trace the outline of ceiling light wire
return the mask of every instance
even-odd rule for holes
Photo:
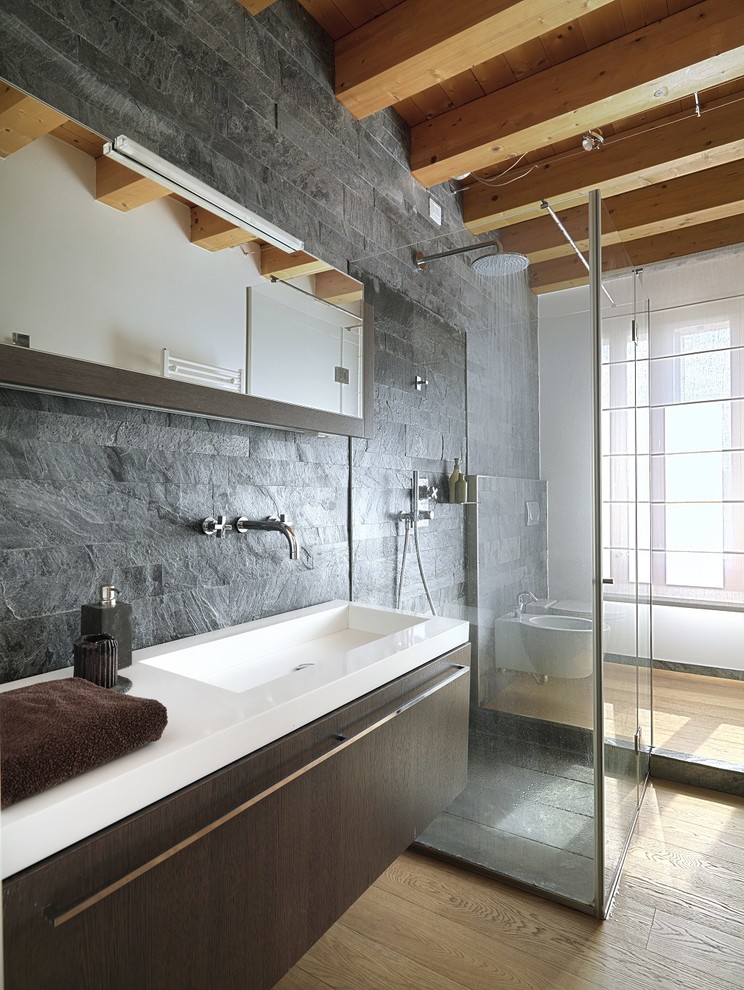
[[[713,107],[703,108],[699,101],[699,95],[695,93],[696,102],[695,111],[671,121],[663,121],[648,127],[642,131],[636,131],[626,134],[622,132],[604,140],[604,148],[620,142],[643,136],[695,117],[699,117],[703,114],[713,112],[744,101],[744,96],[726,102]],[[475,180],[480,184],[492,187],[504,186],[527,176],[546,161],[533,163],[523,172],[502,183],[480,178],[474,173],[470,173]],[[568,152],[561,156],[555,156],[553,160],[549,160],[550,164],[555,164],[555,159],[562,161],[571,159],[585,153],[583,148]],[[526,151],[519,159],[495,178],[499,178],[511,171],[527,155]],[[469,186],[462,186],[451,194],[456,195],[466,190]]]

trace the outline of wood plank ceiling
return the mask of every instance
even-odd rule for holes
[[[533,288],[541,292],[586,281],[585,269],[540,203],[548,200],[581,247],[587,244],[585,192],[599,187],[616,230],[604,234],[607,266],[638,265],[744,240],[744,0],[342,0],[299,0],[335,41],[337,98],[359,119],[392,106],[411,127],[411,172],[427,187],[461,176],[463,219],[475,234],[500,231],[505,248],[528,254]],[[590,131],[599,131],[604,143],[594,151],[584,151],[581,138]],[[239,0],[248,9],[268,6],[272,0]]]

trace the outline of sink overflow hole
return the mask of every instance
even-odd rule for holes
[[[312,662],[307,662],[309,663],[304,663],[299,665],[294,669],[298,671],[316,665]]]

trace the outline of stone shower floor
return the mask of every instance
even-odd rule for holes
[[[470,736],[469,783],[461,795],[419,836],[419,845],[585,904],[591,903],[593,895],[593,867],[594,820],[593,770],[588,756],[562,747],[528,741],[511,733],[476,731]]]

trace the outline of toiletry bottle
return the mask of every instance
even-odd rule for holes
[[[131,664],[132,644],[132,605],[118,600],[120,591],[111,585],[103,585],[101,589],[101,601],[91,604],[83,605],[81,611],[81,636],[108,634],[118,642],[118,667],[126,667]]]
[[[455,501],[458,503],[466,503],[468,499],[467,492],[467,480],[465,475],[461,474],[460,478],[457,481],[455,487]]]
[[[449,488],[449,501],[453,503],[458,501],[456,494],[456,487],[458,482],[462,477],[461,471],[459,465],[460,458],[456,457],[453,471],[450,477]]]

